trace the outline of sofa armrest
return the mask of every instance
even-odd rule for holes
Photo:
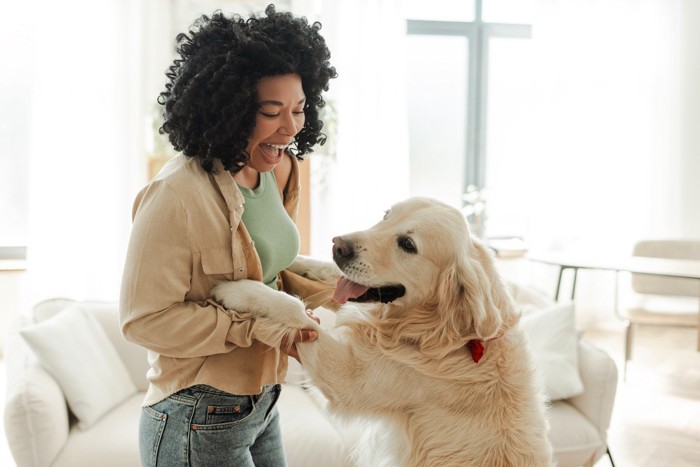
[[[617,368],[611,357],[605,352],[583,338],[579,342],[579,369],[584,388],[584,393],[566,400],[591,421],[599,433],[602,441],[607,442],[607,430],[610,424],[617,386],[618,378]]]
[[[5,355],[7,374],[7,387],[4,420],[7,442],[18,467],[45,467],[50,465],[67,441],[69,430],[69,418],[67,405],[63,393],[55,380],[39,363],[19,336],[13,333],[7,343]]]

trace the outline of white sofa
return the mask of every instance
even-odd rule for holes
[[[137,391],[112,408],[88,429],[81,429],[67,407],[65,396],[55,378],[42,366],[16,329],[11,332],[6,346],[7,394],[5,405],[5,428],[9,446],[18,467],[73,467],[77,466],[126,467],[139,465],[137,432],[140,406],[147,384],[145,376],[147,370],[146,351],[122,339],[119,329],[116,303],[84,303],[80,306],[97,318],[124,364]],[[553,402],[548,412],[551,426],[551,436],[558,467],[591,465],[607,452],[606,434],[610,421],[617,381],[617,369],[609,356],[582,338],[578,343],[579,371],[585,390],[581,395],[565,400]],[[323,397],[316,390],[302,383],[302,369],[292,365],[279,402],[284,443],[290,467],[337,466],[351,466],[350,453],[359,433],[356,427],[338,422],[325,414]],[[48,319],[72,304],[70,300],[57,299],[40,303],[33,311],[33,316],[23,320],[19,327]],[[321,311],[323,325],[333,319]],[[520,298],[532,299],[520,294]]]

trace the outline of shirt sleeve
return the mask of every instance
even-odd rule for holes
[[[120,304],[120,317],[122,332],[126,339],[160,354],[177,358],[199,357],[229,352],[238,346],[245,347],[252,346],[254,321],[249,314],[226,310],[211,300],[192,301],[187,299],[192,276],[193,260],[186,211],[174,191],[164,181],[155,181],[137,195],[134,208],[134,219],[122,281]]]

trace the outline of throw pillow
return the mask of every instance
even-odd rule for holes
[[[69,407],[77,418],[79,429],[89,428],[102,416],[137,390],[127,370],[102,327],[90,313],[76,304],[66,309],[49,319],[21,329],[20,333],[40,362],[55,379],[63,392]]]
[[[529,313],[521,318],[520,322],[523,330],[529,341],[535,366],[542,380],[543,386],[547,399],[551,401],[565,399],[581,394],[584,389],[578,369],[578,336],[575,325],[574,304],[570,303],[552,305],[547,308]]]

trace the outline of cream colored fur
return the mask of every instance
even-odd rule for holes
[[[551,448],[548,441],[544,402],[533,376],[533,368],[525,338],[517,323],[518,317],[486,247],[471,237],[461,212],[432,199],[412,198],[394,206],[380,223],[365,231],[341,236],[353,245],[355,256],[340,268],[351,280],[369,286],[401,284],[407,289],[405,295],[387,304],[346,304],[339,313],[337,327],[329,333],[308,319],[302,322],[303,306],[295,309],[296,318],[286,322],[286,314],[267,308],[262,326],[270,336],[298,331],[301,327],[318,329],[318,340],[296,345],[303,363],[315,385],[328,397],[331,409],[345,417],[362,417],[375,426],[364,438],[376,446],[358,445],[358,464],[370,466],[551,466]],[[477,364],[465,346],[472,339],[484,339],[485,353]],[[398,239],[409,237],[418,251],[414,254],[400,247]]]
[[[211,293],[213,298],[228,309],[251,314],[257,319],[252,328],[256,339],[272,347],[280,347],[285,337],[291,345],[291,337],[302,329],[308,329],[317,323],[309,318],[306,314],[303,302],[283,292],[273,290],[261,281],[245,280],[220,283],[212,289]]]

